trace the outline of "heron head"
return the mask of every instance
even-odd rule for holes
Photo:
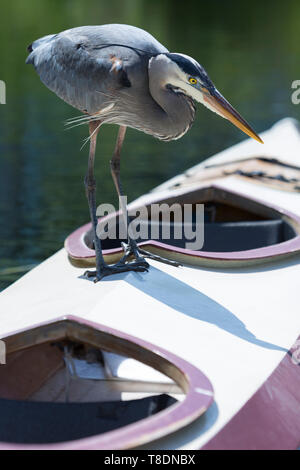
[[[175,88],[180,90],[195,100],[201,103],[212,111],[218,114],[224,118],[230,121],[248,135],[259,142],[264,143],[261,139],[250,126],[222,95],[216,88],[203,67],[196,61],[192,58],[186,55],[177,53],[166,53],[165,55],[169,63],[168,72],[168,84]]]

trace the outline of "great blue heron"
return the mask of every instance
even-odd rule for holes
[[[217,90],[203,67],[191,57],[178,53],[171,53],[146,31],[129,25],[109,24],[110,25],[77,27],[60,33],[46,36],[33,42],[28,49],[30,53],[26,62],[33,64],[43,83],[66,102],[85,114],[75,122],[89,124],[90,144],[88,167],[85,184],[93,230],[94,244],[96,255],[96,271],[87,272],[87,276],[94,276],[96,281],[109,274],[127,271],[145,271],[149,267],[135,241],[128,234],[128,241],[123,258],[113,266],[107,265],[104,260],[101,247],[101,242],[97,235],[97,227],[94,168],[94,161],[97,135],[102,123],[116,124],[120,126],[114,153],[111,162],[111,172],[119,197],[123,194],[120,179],[120,154],[127,127],[135,128],[164,141],[179,139],[189,130],[195,118],[195,110],[194,101],[200,102],[211,110],[230,121],[250,136],[262,143],[262,141],[249,125],[225,99]],[[129,261],[132,256],[136,259],[132,262]],[[128,210],[124,207],[125,217]]]

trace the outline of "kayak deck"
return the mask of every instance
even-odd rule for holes
[[[74,315],[87,321],[101,324],[149,342],[180,356],[201,370],[211,382],[215,391],[215,401],[203,416],[181,430],[147,445],[147,448],[176,449],[193,449],[207,446],[229,422],[243,410],[245,406],[268,380],[283,361],[286,366],[299,371],[288,352],[296,340],[300,330],[299,303],[300,254],[296,254],[284,259],[276,259],[267,264],[225,268],[201,268],[189,265],[177,268],[152,261],[149,273],[124,273],[108,278],[96,284],[84,278],[82,268],[75,267],[69,262],[66,250],[62,249],[7,289],[0,295],[1,327],[1,338],[19,329],[23,329],[64,316]],[[267,203],[273,204],[300,217],[300,194],[255,184],[255,196]],[[259,421],[262,407],[268,407],[271,414],[273,403],[291,417],[290,409],[292,405],[296,419],[295,406],[300,402],[295,373],[277,382],[274,393],[285,400],[287,384],[295,393],[293,402],[284,402],[279,407],[276,398],[258,402],[252,411],[252,417]],[[284,144],[269,144],[274,157],[282,157],[288,141],[294,150],[286,150],[287,160],[293,165],[299,153],[299,134],[294,125],[285,122],[281,130],[277,127],[280,143],[285,135]],[[222,187],[230,191],[242,192],[245,197],[253,195],[253,184],[232,174],[222,181]],[[214,157],[211,162],[219,162],[255,153],[255,147],[247,141],[225,152],[218,158]],[[280,447],[280,432],[286,432],[286,423],[281,415],[273,429],[273,448]],[[162,198],[169,193],[169,185],[179,180],[175,178],[173,182],[162,185],[156,196]],[[244,444],[250,448],[254,441],[252,435],[247,442],[247,420],[244,420]],[[148,199],[148,195],[140,198],[134,204],[138,206]],[[293,440],[298,430],[295,421],[292,426]],[[291,437],[286,446],[295,444]],[[267,133],[263,137],[268,147]],[[261,447],[266,442],[261,436]]]
[[[58,314],[73,315],[101,323],[162,346],[188,360],[204,372],[214,386],[216,403],[193,425],[167,438],[159,445],[171,448],[197,448],[203,445],[220,430],[231,417],[235,415],[244,404],[265,381],[277,366],[295,340],[299,329],[298,295],[299,257],[274,266],[226,271],[197,269],[192,267],[175,268],[152,261],[149,273],[136,274],[131,273],[123,274],[96,284],[82,278],[82,269],[71,266],[63,249],[55,255],[29,273],[1,294],[2,337],[18,328],[23,328],[56,318]],[[22,308],[14,302],[16,298],[22,298]],[[32,285],[39,286],[38,292],[32,293]]]

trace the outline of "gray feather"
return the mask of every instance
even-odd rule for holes
[[[33,64],[43,83],[63,100],[79,110],[105,122],[131,127],[165,140],[175,139],[186,133],[194,119],[195,111],[190,99],[163,87],[163,74],[157,73],[157,79],[152,80],[151,93],[149,87],[150,74],[149,63],[151,58],[168,53],[168,50],[147,32],[136,27],[125,25],[113,24],[109,25],[77,27],[54,35],[49,35],[35,41],[29,48],[31,52],[26,62]]]
[[[33,64],[43,83],[65,101],[79,110],[94,114],[107,105],[108,97],[112,96],[116,98],[118,93],[124,86],[124,72],[130,75],[130,69],[135,68],[137,63],[143,70],[143,75],[147,76],[147,63],[151,55],[168,51],[148,33],[135,27],[124,25],[105,25],[101,26],[88,26],[71,29],[55,35],[49,35],[36,41],[32,45],[32,51],[26,62]],[[111,59],[114,56],[122,60],[123,69],[115,72],[111,70],[113,65]],[[108,44],[123,44],[134,48],[116,46],[102,47]],[[136,49],[145,51],[144,53]]]

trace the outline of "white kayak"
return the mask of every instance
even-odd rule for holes
[[[144,447],[150,449],[296,449],[300,442],[300,317],[299,313],[300,245],[300,135],[298,123],[285,118],[263,134],[264,146],[249,139],[218,154],[167,182],[130,204],[130,210],[156,203],[204,204],[204,245],[200,250],[187,249],[177,240],[140,240],[141,246],[149,252],[182,263],[181,268],[151,260],[149,273],[129,272],[108,277],[96,284],[83,277],[84,267],[94,265],[95,255],[89,236],[90,224],[76,230],[66,241],[66,246],[0,294],[0,334],[7,351],[6,365],[0,363],[0,409],[6,409],[8,423],[14,415],[19,428],[23,416],[34,420],[39,438],[9,434],[0,427],[0,448],[94,448],[117,449]],[[101,432],[78,419],[74,426],[79,432],[66,437],[43,437],[43,420],[57,412],[56,406],[64,404],[65,421],[70,419],[70,406],[88,403],[92,423],[95,410],[92,403],[128,403],[129,410],[137,407],[134,399],[144,404],[148,411]],[[122,247],[108,244],[103,252],[107,261],[114,262],[122,257]],[[88,360],[87,355],[74,352],[79,343],[93,347],[94,360]],[[95,359],[96,349],[101,350],[101,358]],[[156,408],[154,414],[148,413],[149,407]],[[80,418],[82,410],[73,408]],[[26,374],[33,377],[26,381]]]

